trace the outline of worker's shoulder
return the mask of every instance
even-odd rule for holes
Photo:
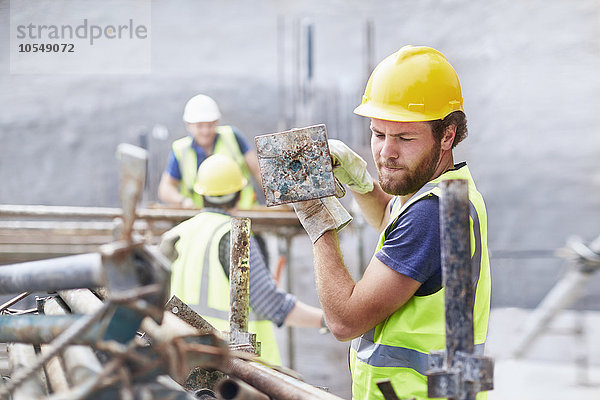
[[[398,216],[390,227],[392,229],[399,227],[405,227],[409,225],[419,224],[430,225],[439,222],[439,198],[432,194],[420,199],[411,204]]]
[[[176,147],[183,146],[187,146],[191,145],[193,139],[191,136],[187,135],[188,136],[181,137],[177,139],[172,142],[172,146],[175,148]]]

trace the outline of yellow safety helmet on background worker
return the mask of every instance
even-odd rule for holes
[[[357,115],[384,120],[405,122],[428,121],[442,119],[452,112],[457,111],[463,111],[463,101],[459,79],[454,69],[442,53],[430,47],[409,45],[403,47],[395,53],[384,59],[373,71],[367,83],[361,104],[354,111]]]
[[[194,187],[195,192],[204,196],[220,196],[235,193],[242,190],[247,185],[247,179],[243,177],[242,172],[236,162],[229,157],[222,154],[213,154],[204,160],[199,166]]]

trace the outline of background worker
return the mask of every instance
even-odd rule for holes
[[[166,168],[161,177],[158,189],[158,196],[160,200],[168,204],[182,206],[188,208],[202,208],[202,198],[193,189],[199,165],[209,156],[213,154],[224,154],[230,157],[239,165],[245,178],[249,183],[252,176],[260,184],[260,175],[256,153],[248,144],[239,130],[232,126],[226,125],[218,125],[221,114],[217,104],[212,98],[203,94],[198,94],[190,99],[185,105],[183,117],[189,136],[174,141],[168,159]],[[249,208],[256,203],[256,196],[252,185],[247,185],[242,191],[240,203],[240,208]]]
[[[354,110],[356,114],[370,118],[372,154],[378,171],[378,182],[374,182],[366,169],[366,162],[340,141],[330,141],[335,176],[350,188],[368,222],[382,234],[374,255],[360,280],[355,282],[344,265],[336,232],[348,219],[339,217],[344,211],[336,198],[295,203],[296,212],[313,242],[314,262],[317,290],[330,330],[340,340],[352,340],[350,359],[354,399],[384,399],[375,382],[383,378],[389,378],[399,398],[427,399],[426,369],[428,353],[445,348],[444,290],[442,286],[440,244],[439,207],[440,181],[450,179],[467,179],[469,184],[472,263],[475,284],[474,319],[474,337],[476,348],[481,351],[486,338],[490,303],[490,275],[487,245],[487,219],[485,205],[464,162],[455,165],[452,150],[468,134],[458,76],[443,54],[432,48],[406,46],[383,60],[374,70],[369,78],[361,104]]]
[[[174,235],[181,236],[175,245],[178,255],[172,266],[171,293],[190,305],[197,305],[202,316],[218,330],[228,330],[230,244],[231,212],[237,207],[241,191],[247,183],[236,163],[226,156],[218,154],[209,157],[200,165],[195,189],[203,198],[205,207],[198,215],[178,225],[165,234],[165,238]],[[261,356],[266,360],[278,366],[281,362],[272,324],[279,326],[283,324],[290,326],[322,328],[324,323],[322,310],[303,303],[294,296],[278,289],[266,266],[258,244],[253,235],[250,242],[249,300],[252,311],[249,320],[249,331],[257,334],[257,338],[261,343]]]

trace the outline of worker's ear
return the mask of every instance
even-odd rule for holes
[[[448,126],[444,129],[444,134],[441,141],[441,149],[444,150],[450,150],[452,149],[456,133],[457,128],[457,124],[452,124]]]

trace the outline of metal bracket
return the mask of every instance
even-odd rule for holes
[[[448,368],[443,367],[445,356],[445,351],[430,353],[430,364],[432,368],[426,372],[428,384],[428,396],[432,398],[458,397],[465,392],[476,393],[483,391],[488,391],[493,389],[493,377],[494,363],[492,358],[484,356],[457,351],[454,355],[452,367]]]

